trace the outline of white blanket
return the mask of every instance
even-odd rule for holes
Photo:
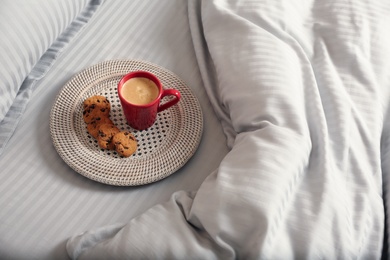
[[[104,227],[73,236],[66,245],[71,258],[88,259],[122,259],[126,258],[169,259],[294,259],[378,259],[382,253],[385,217],[382,188],[383,181],[389,182],[390,122],[389,118],[390,60],[390,1],[302,1],[298,3],[286,0],[270,1],[205,0],[201,1],[188,0],[189,16],[194,44],[200,69],[210,99],[224,127],[231,150],[215,172],[211,173],[197,192],[178,192],[166,203],[152,208],[128,223]]]

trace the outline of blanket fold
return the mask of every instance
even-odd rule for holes
[[[390,82],[390,44],[384,44],[383,38],[390,39],[388,31],[390,4],[384,1],[365,3],[358,1],[307,1],[298,7],[290,1],[238,1],[232,0],[210,1],[190,1],[188,5],[190,26],[202,78],[211,102],[223,125],[231,150],[221,163],[218,169],[207,178],[196,193],[182,192],[175,193],[169,202],[154,207],[125,225],[106,227],[72,237],[68,242],[68,254],[75,259],[140,258],[157,259],[379,259],[382,253],[384,222],[385,217],[382,194],[382,173],[387,183],[389,167],[389,138],[387,125]]]

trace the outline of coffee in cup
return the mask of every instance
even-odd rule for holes
[[[127,74],[119,81],[117,90],[124,114],[129,125],[135,129],[140,130],[146,129],[154,124],[158,113],[178,103],[181,97],[180,92],[175,89],[164,89],[158,78],[152,73],[145,71],[135,71]],[[173,96],[174,98],[160,105],[160,100],[166,96]]]
[[[121,94],[124,99],[130,103],[137,105],[145,105],[150,103],[155,100],[158,96],[159,90],[156,84],[151,80],[147,78],[143,77],[135,77],[126,81],[123,85],[121,89]]]

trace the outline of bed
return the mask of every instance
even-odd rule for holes
[[[0,155],[0,259],[387,259],[390,155],[390,31],[390,5],[388,1],[307,1],[297,4],[290,1],[178,0],[167,1],[149,0],[61,0],[12,1],[4,0],[0,12]],[[136,181],[122,182],[118,168],[111,167],[109,162],[123,160],[93,147],[84,153],[85,145],[73,146],[73,135],[78,144],[87,137],[83,130],[73,130],[80,126],[80,101],[89,95],[103,92],[107,77],[114,82],[127,72],[139,69],[153,71],[185,93],[178,106],[159,116],[160,123],[171,129],[178,125],[179,132],[185,124],[189,137],[176,138],[167,159],[157,161],[153,172],[157,177],[143,178],[153,170],[146,168],[139,173]],[[166,145],[169,136],[181,136],[170,129],[154,147]],[[182,161],[165,171],[165,166],[178,158]],[[115,90],[106,94],[115,99]],[[64,102],[64,92],[71,102]]]

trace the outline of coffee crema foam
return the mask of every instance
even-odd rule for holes
[[[150,103],[157,98],[159,94],[159,90],[156,84],[151,80],[147,78],[141,77],[136,77],[128,80],[124,83],[121,89],[121,95],[130,103],[137,105],[145,105]]]

